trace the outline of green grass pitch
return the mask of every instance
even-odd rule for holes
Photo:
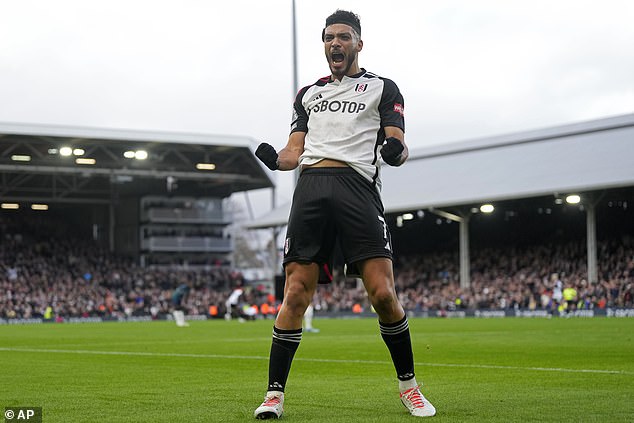
[[[171,322],[63,324],[0,326],[0,408],[18,406],[43,407],[43,422],[254,422],[252,412],[261,403],[266,387],[272,320],[251,322],[196,321],[186,328],[178,328]],[[423,391],[439,411],[434,422],[634,422],[634,319],[585,318],[521,319],[432,319],[410,319],[418,380],[425,383]],[[410,422],[415,420],[399,402],[394,371],[375,319],[314,319],[321,333],[305,333],[287,383],[284,422]]]

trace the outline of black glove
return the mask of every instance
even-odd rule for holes
[[[399,166],[401,159],[401,155],[404,149],[404,146],[401,141],[394,137],[388,137],[385,141],[380,151],[381,156],[386,163],[392,166]]]
[[[277,170],[279,167],[278,159],[278,155],[274,147],[267,143],[261,143],[257,148],[255,154],[270,170]]]

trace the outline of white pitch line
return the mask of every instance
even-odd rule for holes
[[[269,356],[254,356],[232,355],[177,353],[137,352],[131,351],[106,351],[84,350],[44,349],[0,347],[0,351],[13,352],[76,354],[104,355],[125,356],[167,357],[188,358],[229,359],[239,359],[268,360]],[[619,370],[585,369],[510,366],[492,365],[437,363],[416,363],[417,366],[466,368],[533,371],[553,372],[576,373],[604,374],[627,375],[634,375],[634,372]],[[386,361],[370,360],[349,360],[329,359],[307,358],[296,357],[293,361],[351,364],[381,364],[379,365],[392,364]]]

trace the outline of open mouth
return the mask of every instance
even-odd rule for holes
[[[331,55],[331,59],[334,64],[339,64],[343,62],[345,57],[344,54],[340,53],[332,53]]]

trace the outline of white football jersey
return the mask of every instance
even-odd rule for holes
[[[325,159],[332,159],[344,162],[381,190],[379,150],[385,139],[385,126],[395,126],[404,130],[404,104],[402,95],[394,82],[363,70],[352,77],[344,76],[341,81],[335,80],[331,81],[329,77],[322,78],[315,83],[300,89],[295,100],[291,132],[306,132],[304,151],[299,160],[300,166],[313,164]]]

